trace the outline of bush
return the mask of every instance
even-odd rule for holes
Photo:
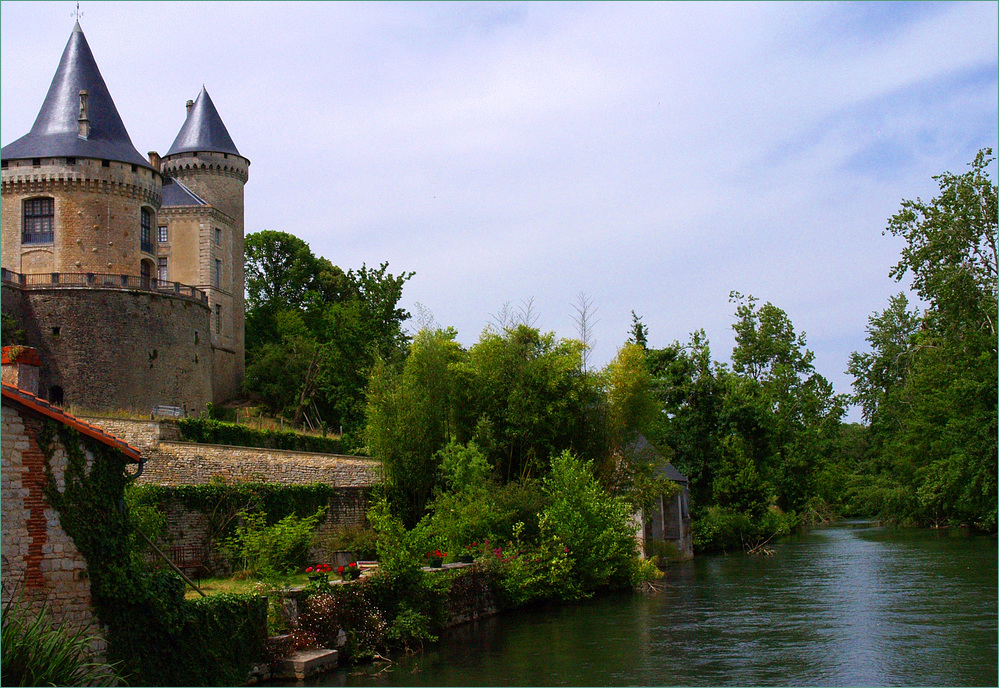
[[[71,634],[51,627],[48,618],[47,607],[43,606],[37,614],[33,613],[17,598],[12,598],[3,607],[0,637],[0,683],[5,686],[34,686],[57,685],[63,686],[116,685],[120,680],[114,666],[94,660],[91,647],[96,638],[88,635],[86,628]]]
[[[340,437],[322,437],[297,433],[292,431],[260,430],[234,423],[223,422],[209,418],[183,418],[178,421],[181,437],[185,441],[202,443],[265,448],[328,454],[342,454],[347,448]]]
[[[355,560],[372,560],[377,558],[378,533],[373,529],[360,526],[351,526],[343,529],[329,536],[325,540],[326,547],[330,550],[347,551],[352,552]]]
[[[753,551],[769,542],[775,537],[788,534],[800,521],[794,512],[785,513],[773,506],[756,519],[748,514],[723,507],[711,506],[698,519],[694,520],[692,528],[692,538],[695,549],[700,552],[723,551]]]
[[[310,517],[300,518],[292,514],[269,526],[265,525],[267,516],[261,512],[240,512],[241,525],[237,527],[235,535],[225,541],[224,547],[236,563],[235,568],[249,574],[269,577],[294,572],[306,566],[314,529],[325,516],[327,508],[322,508]]]
[[[366,583],[354,583],[349,585],[325,586],[325,590],[309,596],[305,599],[298,621],[298,628],[292,633],[299,648],[318,646],[333,649],[339,648],[345,662],[355,662],[371,658],[385,647],[387,625],[380,610],[371,603],[366,594]]]
[[[575,571],[585,591],[603,587],[624,587],[630,584],[630,561],[637,557],[637,545],[631,519],[631,510],[625,499],[608,494],[593,475],[591,462],[583,462],[567,451],[552,460],[551,474],[544,480],[544,490],[550,502],[540,516],[539,523],[542,535],[566,546],[575,564]]]

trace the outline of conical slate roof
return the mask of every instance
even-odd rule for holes
[[[164,157],[180,153],[201,151],[225,153],[240,155],[234,144],[205,87],[203,86],[172,146]]]
[[[4,160],[66,156],[105,159],[151,167],[149,163],[134,147],[99,70],[79,23],[77,21],[64,51],[59,65],[42,106],[29,133],[2,148],[0,155]],[[85,139],[79,137],[80,90],[88,91],[87,112],[90,125],[89,136]]]

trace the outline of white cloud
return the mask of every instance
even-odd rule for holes
[[[303,236],[314,250],[346,268],[389,260],[393,271],[416,270],[404,296],[407,307],[419,301],[469,343],[502,304],[533,297],[544,327],[572,336],[571,302],[584,289],[599,309],[595,363],[607,362],[628,334],[632,309],[643,316],[657,345],[704,326],[720,359],[731,349],[732,288],[784,307],[817,352],[816,366],[844,393],[850,383],[844,372],[849,351],[862,348],[867,317],[899,288],[886,274],[897,259],[898,242],[879,233],[903,197],[933,196],[937,172],[961,170],[983,146],[997,146],[997,6],[993,3],[497,3],[86,3],[82,25],[137,149],[166,151],[183,120],[183,103],[206,84],[239,149],[253,161],[246,193],[247,230],[282,229]],[[68,4],[2,2],[0,133],[7,144],[29,130],[72,27]]]

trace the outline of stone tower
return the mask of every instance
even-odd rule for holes
[[[2,266],[17,273],[78,273],[152,275],[157,257],[154,235],[161,198],[162,176],[135,150],[77,21],[45,99],[30,132],[2,149],[2,247]]]
[[[169,406],[180,412],[199,412],[214,398],[211,308],[207,293],[189,285],[161,278],[158,241],[165,180],[155,154],[147,161],[135,150],[77,21],[31,131],[0,150],[2,221],[2,310],[18,323],[26,343],[36,349],[40,357],[39,392],[53,403],[85,410],[135,409],[145,413]],[[242,239],[242,212],[240,207],[240,251]]]
[[[214,400],[222,401],[239,394],[244,374],[244,216],[243,195],[250,162],[236,148],[207,90],[203,87],[196,100],[188,101],[186,119],[172,146],[159,163],[164,178],[158,265],[165,270],[164,278],[195,285],[207,292],[212,320],[211,330]],[[158,156],[151,154],[151,159],[157,163]]]

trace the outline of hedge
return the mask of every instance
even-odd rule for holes
[[[286,430],[270,430],[256,429],[248,426],[203,418],[182,418],[178,422],[182,440],[192,442],[296,451],[329,454],[343,454],[348,448],[341,437],[324,437],[308,435]]]

